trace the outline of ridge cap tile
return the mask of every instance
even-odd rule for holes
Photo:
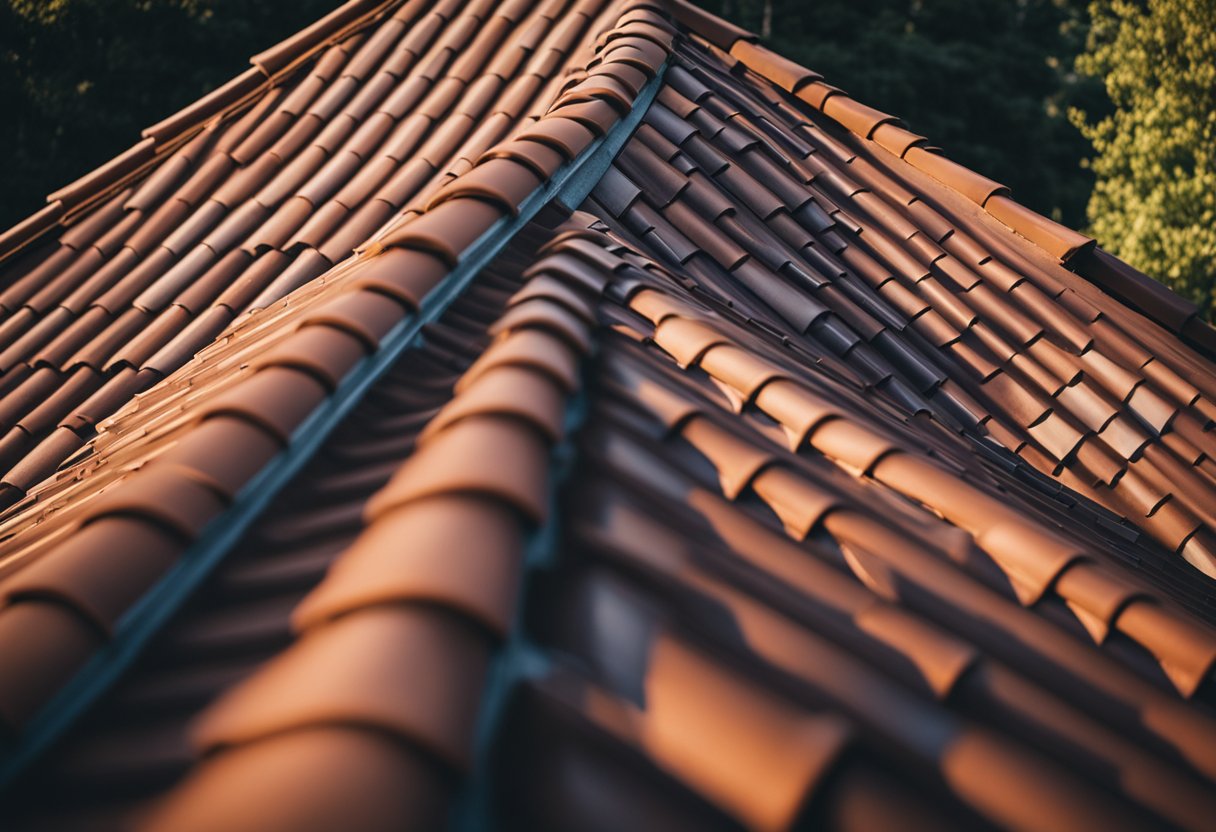
[[[407,461],[383,490],[370,501],[368,511],[373,518],[394,507],[423,498],[445,494],[472,493],[492,496],[515,508],[533,523],[542,523],[547,511],[542,499],[545,471],[540,462],[544,445],[540,433],[510,418],[488,414],[468,416],[437,434]],[[482,464],[483,460],[491,457],[499,459],[500,463],[488,471]]]
[[[448,495],[411,503],[386,513],[365,529],[339,559],[325,580],[305,598],[292,616],[297,631],[307,631],[354,610],[373,605],[416,602],[443,604],[472,618],[500,639],[506,637],[509,628],[515,577],[522,558],[522,532],[512,511],[476,496]],[[407,547],[398,545],[403,538],[413,542]]]
[[[457,618],[413,605],[370,606],[347,614],[312,631],[209,710],[193,732],[194,743],[207,750],[252,743],[274,734],[321,725],[364,725],[394,732],[456,769],[467,769],[474,722],[469,718],[480,692],[490,656],[486,638]]]

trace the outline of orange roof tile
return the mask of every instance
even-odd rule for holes
[[[1215,812],[1216,340],[1193,308],[1078,235],[1016,204],[1005,187],[955,163],[898,123],[686,1],[355,0],[254,60],[243,76],[148,131],[134,149],[50,197],[49,206],[0,241],[0,768],[15,828],[279,829],[508,824],[528,828],[826,827],[1205,828]]]

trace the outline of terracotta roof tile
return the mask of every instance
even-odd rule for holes
[[[450,809],[474,825],[507,816],[528,828],[802,826],[1205,827],[1211,817],[1216,727],[1208,712],[1216,650],[1210,575],[1216,572],[1212,341],[1190,307],[1078,236],[1016,205],[1001,186],[950,161],[886,116],[759,45],[754,37],[685,3],[359,2],[262,55],[231,85],[149,131],[140,149],[78,182],[0,247],[40,243],[1,265],[0,396],[0,641],[0,712],[15,748],[37,741],[65,684],[78,696],[103,656],[131,655],[146,603],[194,593],[55,749],[31,766],[15,803],[25,825],[138,818],[155,828],[435,827]],[[566,164],[592,160],[567,183]]]
[[[357,539],[328,578],[299,607],[294,617],[298,629],[306,630],[353,610],[390,603],[431,602],[454,608],[502,638],[509,628],[514,596],[514,576],[520,565],[522,537],[514,515],[504,507],[496,509],[475,498],[454,496],[414,502],[386,515]],[[414,542],[408,549],[396,544],[405,538]]]
[[[0,715],[9,731],[19,730],[40,708],[46,697],[51,695],[78,671],[88,657],[103,641],[96,627],[63,604],[50,600],[25,599],[17,603],[10,603],[0,610],[0,644],[4,645],[4,672],[0,690]]]
[[[126,609],[163,574],[179,553],[179,543],[174,536],[135,517],[107,516],[88,524],[78,533],[40,557],[37,561],[0,586],[0,592],[9,605],[32,599],[51,599],[76,609],[79,614],[106,632],[111,632]],[[115,557],[102,561],[94,555],[100,549],[115,551]]]
[[[455,617],[404,606],[375,606],[344,615],[302,638],[296,646],[212,708],[194,732],[196,742],[205,750],[245,744],[279,733],[315,726],[356,724],[393,733],[458,768],[467,767],[473,722],[469,718],[482,685],[488,659],[488,648],[483,636]]]
[[[149,827],[204,830],[215,822],[229,828],[263,828],[276,824],[288,829],[306,824],[432,828],[444,824],[449,786],[440,772],[427,765],[425,758],[375,730],[325,726],[313,729],[291,732],[249,746],[242,754],[218,756],[183,792],[179,800],[165,806],[145,821]],[[274,770],[276,777],[269,782],[249,774]]]

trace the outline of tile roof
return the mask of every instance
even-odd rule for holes
[[[3,514],[0,518],[0,723],[12,823],[38,828],[273,829],[511,825],[527,828],[1003,827],[1016,829],[1206,827],[1215,810],[1216,550],[1216,340],[1191,307],[1079,235],[1017,205],[1003,186],[955,164],[899,123],[761,46],[755,37],[684,2],[355,2],[254,60],[235,82],[156,127],[131,152],[51,197],[48,209],[0,238]]]

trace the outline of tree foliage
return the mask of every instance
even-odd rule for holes
[[[139,132],[247,68],[249,57],[325,14],[337,3],[329,0],[0,0],[0,173],[0,227],[5,227],[37,209],[47,194],[116,155],[138,140]]]
[[[1019,201],[1074,228],[1082,224],[1093,176],[1082,164],[1090,148],[1066,118],[1069,106],[1100,109],[1103,99],[1100,83],[1078,78],[1072,71],[1073,60],[1084,45],[1087,20],[1083,0],[850,0],[846,2],[808,2],[804,0],[698,0],[710,10],[725,15],[755,32],[760,30],[766,4],[772,7],[772,48],[813,69],[861,101],[895,115],[946,151],[951,158],[1009,186]]]
[[[1097,179],[1088,210],[1092,231],[1106,248],[1196,302],[1204,315],[1213,317],[1216,280],[1216,0],[1101,0],[1091,5],[1092,25],[1085,54],[1078,59],[1078,69],[1103,80],[1114,110],[1105,117],[1074,109],[1073,118],[1098,153],[1092,163]]]

